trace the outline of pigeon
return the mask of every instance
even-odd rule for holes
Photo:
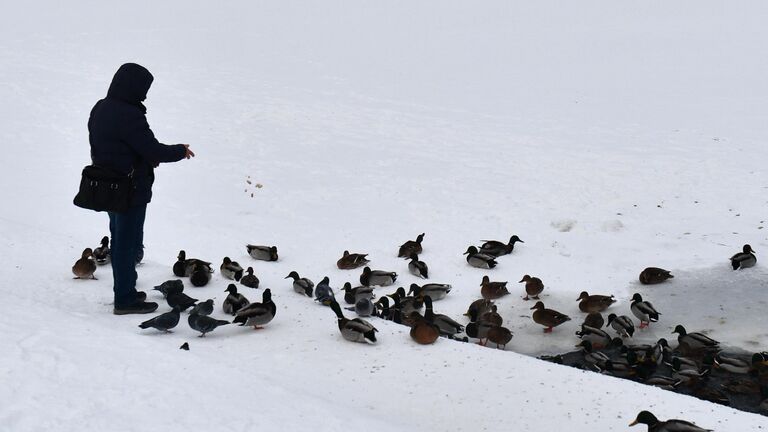
[[[190,297],[182,292],[183,293],[174,293],[170,295],[166,298],[168,304],[171,308],[178,307],[183,311],[193,306],[198,300]]]
[[[198,303],[191,309],[190,314],[207,315],[205,316],[213,314],[213,309],[214,303],[213,299],[209,299],[204,302]]]
[[[162,293],[165,299],[172,294],[178,294],[183,292],[184,288],[183,282],[179,279],[174,280],[169,280],[159,285],[154,287],[153,289]]]
[[[326,276],[318,283],[315,289],[315,301],[319,302],[324,305],[328,306],[333,301],[335,301],[335,297],[333,291],[329,285],[329,278]]]
[[[180,307],[175,307],[170,311],[159,315],[141,323],[139,327],[143,329],[152,328],[168,333],[179,324],[180,316]]]
[[[220,320],[208,316],[195,314],[191,314],[188,319],[189,326],[193,329],[201,333],[200,337],[204,337],[207,333],[211,332],[217,328],[217,327],[230,324],[230,321]]]

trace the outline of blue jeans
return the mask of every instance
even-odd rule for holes
[[[136,206],[132,206],[125,212],[117,213],[109,212],[111,240],[111,259],[114,283],[113,287],[114,295],[114,304],[115,308],[130,306],[136,303],[137,292],[136,287],[137,274],[135,268],[140,251],[143,247],[143,229],[146,212],[146,204]]]

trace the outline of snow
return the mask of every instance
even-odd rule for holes
[[[662,312],[662,319],[635,340],[671,339],[677,323],[748,351],[767,348],[765,236],[766,84],[766,6],[758,1],[578,2],[338,1],[225,2],[41,2],[9,4],[0,19],[0,117],[5,169],[1,170],[0,261],[4,284],[0,322],[0,430],[156,430],[285,428],[294,429],[507,430],[511,421],[522,430],[624,430],[642,408],[662,418],[682,418],[719,431],[766,430],[766,418],[633,383],[545,363],[524,355],[442,340],[433,346],[416,346],[402,326],[371,319],[380,331],[376,346],[347,343],[340,337],[332,311],[295,294],[285,276],[293,269],[317,282],[326,274],[337,289],[360,274],[333,266],[343,251],[369,253],[374,269],[397,271],[404,286],[416,281],[396,254],[399,244],[425,231],[423,260],[429,264],[432,282],[452,283],[454,290],[434,308],[458,319],[478,294],[482,275],[508,281],[513,294],[498,301],[500,312],[515,335],[507,350],[530,355],[572,350],[579,321],[578,292],[613,294],[620,300],[610,311],[629,315],[629,297],[638,291]],[[260,332],[228,325],[199,340],[183,321],[172,335],[137,329],[144,317],[111,315],[110,267],[97,270],[98,281],[72,281],[69,269],[84,247],[94,247],[107,230],[106,215],[80,211],[71,204],[81,167],[89,162],[86,123],[91,105],[104,95],[114,70],[127,60],[142,63],[156,76],[147,102],[151,127],[162,141],[190,143],[198,158],[160,168],[146,224],[146,262],[140,268],[139,290],[169,279],[177,250],[218,263],[225,255],[252,267],[279,307],[276,319]],[[545,281],[544,303],[574,318],[547,336],[532,322],[520,279],[526,273]],[[484,238],[508,239],[513,233],[525,240],[491,272],[468,267],[461,253]],[[733,273],[727,259],[747,242],[758,252],[758,267]],[[647,265],[671,269],[676,278],[660,286],[640,287],[636,276]],[[277,244],[281,258],[277,263],[254,262],[245,254],[245,243]],[[186,288],[197,299],[215,298],[218,317],[227,284],[217,273],[207,288]],[[259,300],[261,292],[242,288],[249,300]],[[188,340],[190,352],[177,349]]]

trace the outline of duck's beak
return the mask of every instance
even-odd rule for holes
[[[523,279],[518,282],[519,283],[521,283],[525,281],[524,279]]]
[[[637,420],[633,421],[633,422],[629,424],[630,427],[638,424],[638,421]]]
[[[532,307],[531,306],[530,310],[536,309],[536,306]]]

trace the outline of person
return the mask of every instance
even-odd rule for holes
[[[146,109],[143,103],[154,78],[146,68],[134,63],[128,63],[121,66],[114,75],[106,97],[98,101],[91,111],[88,125],[92,164],[119,171],[127,175],[132,173],[134,188],[129,209],[123,212],[109,212],[111,240],[111,257],[114,285],[114,314],[119,315],[139,313],[151,313],[157,309],[157,303],[146,301],[146,293],[136,290],[137,273],[135,267],[143,255],[143,233],[147,204],[151,201],[154,170],[161,163],[169,163],[195,157],[188,144],[165,145],[158,142],[148,124],[146,117]]]

